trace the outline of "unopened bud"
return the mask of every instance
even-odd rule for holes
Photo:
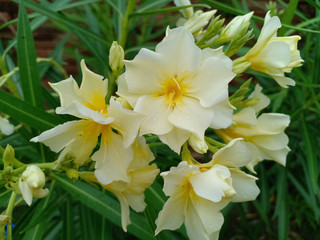
[[[77,181],[79,177],[78,173],[79,172],[75,169],[69,168],[71,169],[67,169],[66,171],[66,175],[73,181]]]
[[[189,139],[188,138],[188,142],[193,149],[194,150],[199,153],[202,154],[206,153],[208,149],[208,145],[207,145],[205,140],[203,139],[201,139],[195,136],[196,135],[191,135]]]
[[[0,117],[0,132],[1,132],[5,135],[9,135],[13,133],[14,131],[14,125],[13,125],[5,118]]]
[[[212,10],[207,12],[204,12],[200,10],[198,11],[196,11],[193,16],[184,23],[183,27],[187,28],[191,33],[195,34],[199,32],[202,28],[208,24],[210,20],[216,12],[216,10]]]
[[[246,59],[240,58],[233,60],[233,67],[232,71],[236,74],[239,75],[246,71],[249,67],[250,67],[251,63],[246,61],[244,60]]]
[[[5,149],[3,155],[4,168],[9,167],[7,166],[12,166],[14,160],[15,154],[15,153],[12,147],[8,144]]]
[[[193,14],[193,7],[188,7],[190,8],[181,9],[180,11],[185,18],[189,19]],[[191,5],[191,4],[190,0],[174,0],[174,4],[178,7],[183,6]]]
[[[114,40],[110,48],[109,55],[109,64],[112,70],[112,71],[117,72],[121,71],[124,65],[123,61],[124,59],[124,51],[122,47],[115,41]]]
[[[250,20],[253,14],[253,12],[251,12],[247,14],[242,16],[238,16],[233,19],[229,24],[222,29],[220,36],[221,42],[228,42],[232,40],[236,36],[241,33],[246,31],[250,23]]]

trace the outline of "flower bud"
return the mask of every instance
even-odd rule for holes
[[[0,117],[0,132],[1,132],[5,135],[9,135],[13,133],[14,131],[14,125],[11,124],[7,119]]]
[[[124,57],[124,51],[122,47],[115,41],[114,40],[110,48],[109,55],[109,64],[112,70],[112,71],[117,72],[121,71],[124,65],[123,63]]]
[[[221,43],[223,43],[231,41],[237,35],[241,33],[245,33],[250,23],[250,20],[253,14],[253,12],[251,12],[247,14],[242,16],[238,16],[233,19],[229,24],[222,29],[219,39]]]
[[[194,34],[199,32],[203,27],[207,25],[210,20],[216,12],[216,10],[212,10],[207,12],[204,12],[200,10],[198,11],[196,11],[193,16],[184,23],[183,27],[187,28],[190,32]]]
[[[41,169],[37,166],[36,165],[32,165],[27,167],[25,171],[23,172],[21,177],[19,180],[19,186],[22,196],[28,205],[30,206],[32,202],[32,198],[33,196],[37,198],[42,198],[48,195],[48,189],[42,189],[42,188],[45,184],[45,176]]]
[[[8,166],[12,165],[14,160],[15,154],[15,153],[12,147],[8,144],[5,149],[3,155],[4,169]]]
[[[199,138],[194,135],[191,135],[189,139],[188,140],[189,143],[193,149],[194,150],[199,153],[202,154],[206,153],[208,149],[208,145],[206,144],[205,140],[203,140]]]
[[[190,8],[181,9],[180,11],[185,18],[190,19],[193,14],[193,7],[188,7]],[[178,7],[183,6],[191,5],[191,4],[190,0],[174,0],[174,4]]]

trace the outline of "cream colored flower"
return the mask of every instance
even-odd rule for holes
[[[83,60],[81,63],[83,78],[80,89],[72,77],[63,81],[51,85],[60,95],[61,106],[56,109],[57,114],[69,114],[82,119],[67,122],[45,132],[30,140],[36,142],[41,142],[50,147],[50,149],[56,152],[62,151],[59,156],[58,161],[59,163],[67,153],[71,153],[75,156],[75,161],[81,165],[88,161],[90,156],[98,141],[98,137],[101,135],[100,149],[92,155],[92,160],[96,161],[95,169],[95,173],[99,181],[104,184],[108,184],[113,181],[118,180],[128,181],[126,171],[133,157],[133,151],[130,145],[135,141],[140,124],[143,119],[142,115],[126,109],[113,97],[110,101],[110,105],[106,106],[105,101],[105,97],[107,93],[107,80],[103,81],[103,77],[92,72],[86,67]]]
[[[162,142],[166,143],[170,148],[179,153],[182,145],[192,134],[200,139],[204,139],[204,131],[210,126],[217,129],[228,127],[231,123],[233,108],[228,101],[228,84],[235,75],[232,71],[232,61],[224,55],[221,48],[200,50],[195,44],[191,33],[184,28],[180,27],[167,31],[167,35],[157,46],[155,52],[145,49],[141,49],[137,56],[131,61],[125,61],[126,70],[119,80],[119,87],[118,94],[127,100],[135,111],[147,115],[141,126],[140,135],[150,133],[157,134]]]
[[[1,132],[5,135],[11,135],[14,131],[14,125],[11,124],[8,120],[9,119],[3,118],[0,116],[0,132]]]
[[[171,167],[170,171],[161,173],[164,179],[164,193],[170,197],[165,204],[156,221],[157,228],[155,234],[165,229],[173,230],[179,228],[184,221],[186,227],[188,236],[191,240],[195,239],[199,240],[206,239],[218,239],[220,229],[223,223],[223,216],[220,211],[223,208],[231,201],[237,202],[254,200],[259,193],[259,190],[255,183],[256,178],[241,171],[239,167],[243,166],[251,161],[251,153],[240,139],[233,141],[224,148],[217,152],[209,163],[200,165],[188,165],[187,162],[182,162],[176,167]]]
[[[288,73],[291,72],[292,68],[301,66],[303,61],[300,56],[300,52],[297,49],[297,43],[300,39],[300,36],[280,37],[276,37],[277,30],[281,27],[280,19],[276,16],[270,17],[270,10],[266,15],[264,25],[262,29],[259,37],[256,44],[250,49],[244,57],[245,61],[250,62],[251,64],[250,68],[259,71],[263,72],[271,76],[276,80],[279,85],[283,87],[287,87],[287,85],[295,85],[295,83],[291,78],[285,77],[284,73]]]
[[[41,169],[37,166],[35,165],[31,165],[26,168],[19,180],[19,188],[21,192],[22,196],[26,203],[30,206],[32,203],[32,198],[34,197],[38,198],[42,198],[48,195],[49,191],[48,189],[43,189],[43,188],[45,184],[45,176]]]
[[[156,177],[159,173],[159,169],[157,168],[156,164],[149,165],[150,161],[154,160],[154,157],[143,137],[141,137],[134,142],[132,147],[134,154],[133,159],[130,164],[127,170],[128,180],[126,181],[114,181],[107,185],[102,185],[105,189],[114,193],[120,202],[121,208],[121,220],[124,231],[127,231],[127,225],[131,223],[130,218],[130,207],[137,212],[141,212],[144,211],[146,205],[144,201],[145,196],[144,192],[154,181]],[[84,177],[84,180],[91,181],[99,183],[96,178],[90,179]]]
[[[247,146],[252,152],[254,156],[254,161],[247,166],[253,172],[253,166],[264,159],[269,160],[273,160],[285,166],[287,153],[291,150],[288,147],[288,138],[284,131],[290,122],[290,118],[288,115],[276,113],[264,113],[257,117],[258,112],[269,104],[270,100],[261,93],[261,87],[257,86],[253,97],[259,97],[260,99],[256,106],[245,108],[233,115],[233,124],[226,129],[221,129],[217,131],[224,141],[229,142],[235,138],[243,138],[247,145]]]

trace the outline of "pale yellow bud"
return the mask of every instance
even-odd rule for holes
[[[206,153],[208,149],[208,145],[206,143],[204,139],[201,139],[195,136],[196,135],[191,135],[189,139],[188,138],[188,143],[190,144],[193,149],[194,150],[199,153],[202,154]]]
[[[123,63],[124,57],[124,51],[122,47],[115,41],[114,40],[110,48],[109,55],[109,64],[111,68],[114,72],[118,72],[121,71],[124,65]]]
[[[27,204],[30,206],[32,202],[32,198],[33,196],[37,198],[42,198],[48,195],[49,192],[48,189],[42,189],[42,188],[45,184],[45,176],[41,169],[37,166],[36,165],[32,165],[27,167],[25,171],[23,172],[21,177],[19,180],[19,187],[22,195]]]

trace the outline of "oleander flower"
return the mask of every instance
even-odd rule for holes
[[[45,184],[45,176],[41,169],[37,166],[35,165],[31,165],[26,168],[19,180],[19,188],[21,192],[22,196],[26,203],[30,206],[32,203],[32,199],[33,197],[40,198],[46,197],[48,195],[49,191],[48,189],[43,189],[43,188]]]
[[[143,119],[142,115],[124,108],[116,98],[112,98],[108,107],[105,103],[105,97],[107,93],[107,79],[103,81],[103,77],[92,72],[86,67],[83,60],[81,63],[83,78],[80,88],[72,77],[60,82],[51,85],[54,90],[59,93],[61,104],[55,111],[59,114],[69,114],[82,119],[67,122],[47,131],[32,139],[33,142],[42,142],[56,152],[61,151],[58,159],[58,163],[65,157],[67,153],[73,154],[75,158],[75,162],[81,165],[88,161],[91,154],[98,142],[98,138],[101,134],[101,141],[99,150],[92,155],[92,160],[96,161],[95,172],[96,176],[101,183],[106,184],[116,180],[128,181],[126,172],[133,157],[133,151],[131,146],[137,135],[140,124]]]
[[[126,99],[135,111],[147,115],[141,126],[140,135],[150,133],[157,134],[162,141],[179,154],[182,145],[192,134],[200,139],[204,139],[204,131],[210,126],[216,129],[228,127],[231,123],[233,108],[230,104],[228,98],[228,84],[235,75],[232,71],[232,61],[222,53],[222,48],[216,49],[206,49],[202,50],[195,45],[193,36],[187,29],[180,27],[167,31],[167,35],[156,47],[155,52],[143,48],[132,61],[125,61],[126,71],[120,76],[119,83],[118,95]]]
[[[14,131],[14,125],[11,124],[8,120],[9,119],[3,118],[0,116],[0,133],[3,133],[5,135],[11,135]]]
[[[253,167],[259,162],[263,160],[274,160],[282,165],[286,165],[286,156],[290,150],[288,146],[288,138],[284,131],[290,122],[290,118],[288,115],[277,113],[264,113],[257,117],[259,111],[268,105],[270,101],[266,96],[261,93],[261,88],[258,84],[252,96],[257,97],[261,100],[254,106],[245,108],[233,115],[233,124],[226,129],[217,130],[217,133],[222,137],[224,141],[229,142],[236,138],[243,138],[247,145],[247,146],[252,152],[254,156],[254,160],[246,166],[254,173]]]
[[[218,239],[220,229],[223,223],[223,216],[220,211],[231,201],[237,202],[254,200],[260,192],[255,183],[256,178],[241,171],[239,167],[243,166],[250,162],[252,157],[251,153],[240,138],[229,143],[226,147],[219,150],[213,157],[212,161],[206,164],[196,165],[188,165],[186,161],[179,163],[178,167],[171,167],[169,171],[161,173],[164,179],[164,186],[163,191],[169,198],[160,212],[156,221],[156,234],[165,229],[173,230],[179,228],[184,221],[188,236],[191,240],[195,239],[199,240],[206,239]]]
[[[121,219],[123,230],[127,232],[127,225],[131,223],[130,218],[130,207],[137,212],[143,212],[146,206],[144,199],[145,198],[144,191],[150,186],[151,186],[159,172],[159,170],[155,164],[149,165],[149,164],[154,158],[154,157],[143,137],[140,137],[134,142],[132,146],[134,154],[133,159],[130,164],[127,170],[128,180],[126,181],[114,181],[108,185],[104,185],[99,182],[95,177],[93,178],[89,176],[83,175],[83,179],[88,181],[100,183],[105,189],[115,194],[119,201],[121,206]]]
[[[271,17],[269,11],[265,17],[264,26],[262,27],[260,35],[256,43],[247,53],[243,58],[246,61],[251,63],[250,68],[254,70],[263,72],[273,77],[276,81],[281,87],[287,87],[287,85],[295,85],[295,83],[292,79],[285,77],[284,73],[288,73],[291,72],[292,68],[301,66],[303,61],[300,56],[300,52],[297,49],[297,43],[301,38],[297,35],[286,37],[276,37],[277,31],[281,26],[280,20],[277,16]]]

